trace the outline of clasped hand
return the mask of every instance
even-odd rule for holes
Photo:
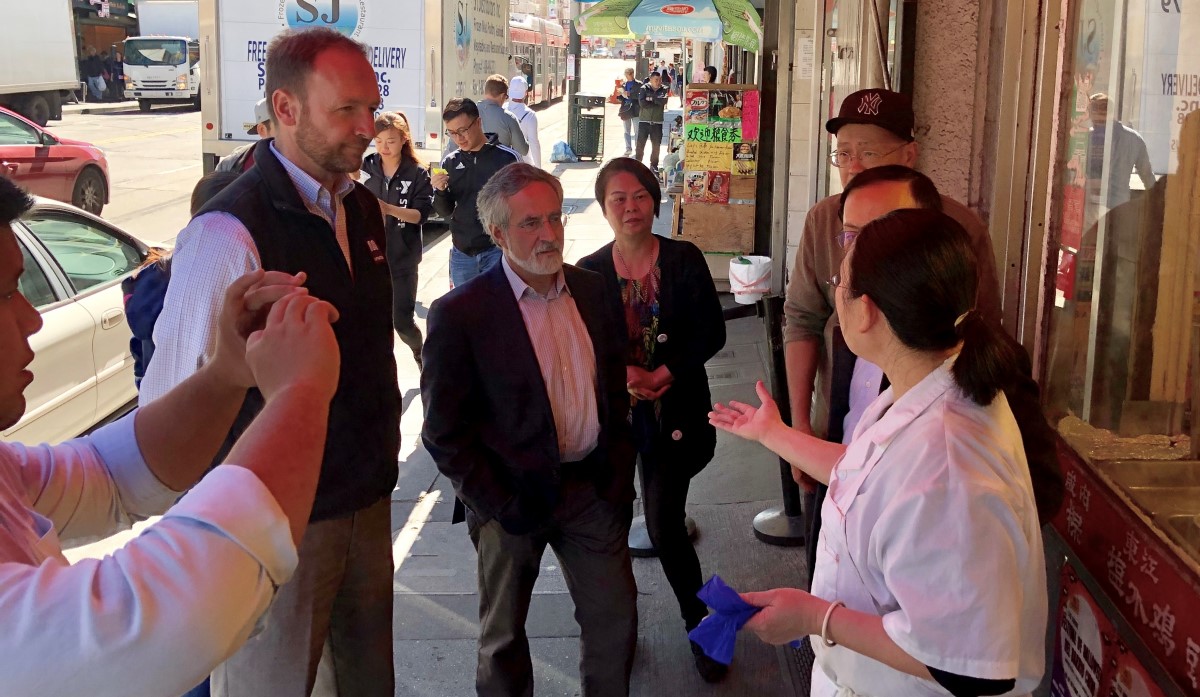
[[[659,399],[669,388],[673,380],[673,376],[664,364],[653,371],[649,371],[637,366],[627,366],[627,391],[639,400],[650,401]]]
[[[819,634],[823,618],[829,603],[802,590],[791,588],[780,588],[766,591],[741,593],[742,599],[751,605],[763,608],[746,622],[744,629],[754,632],[764,642],[778,645],[787,643],[805,636]]]
[[[307,276],[302,272],[294,276],[283,272],[258,270],[239,278],[227,289],[218,323],[216,346],[208,367],[228,383],[239,388],[258,387],[266,399],[293,387],[311,390],[319,399],[330,399],[336,390],[339,375],[340,355],[331,324],[338,320],[337,310],[327,302],[311,297],[303,286]]]

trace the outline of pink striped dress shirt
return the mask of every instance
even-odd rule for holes
[[[596,447],[600,430],[596,389],[596,362],[591,339],[561,271],[546,296],[540,295],[517,275],[505,257],[502,261],[504,271],[511,285],[537,358],[550,403],[557,432],[560,458],[563,463],[582,460]]]

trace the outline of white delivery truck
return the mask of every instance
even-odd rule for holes
[[[126,39],[123,48],[124,95],[127,100],[137,100],[141,111],[149,111],[154,104],[171,104],[192,103],[199,109],[201,89],[199,26],[197,0],[137,0],[136,5],[140,35]]]
[[[45,125],[48,120],[62,118],[61,104],[69,92],[80,87],[75,38],[70,0],[40,0],[36,2],[21,2],[5,3],[4,19],[0,26],[0,105],[17,112],[40,125]]]
[[[507,0],[200,0],[200,39],[205,80],[202,103],[202,147],[204,171],[212,171],[219,159],[255,137],[247,134],[254,121],[254,104],[264,97],[267,45],[281,31],[322,26],[333,28],[365,44],[376,74],[383,110],[400,111],[408,117],[417,148],[441,152],[445,143],[440,115],[445,102],[456,96],[479,97],[488,74],[510,72],[508,37],[509,8]]]

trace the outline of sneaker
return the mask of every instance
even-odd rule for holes
[[[694,656],[695,665],[698,672],[704,681],[711,684],[720,682],[727,676],[729,667],[712,659],[706,655],[701,647],[695,641],[690,641],[691,649]]]
[[[631,157],[633,153],[633,151],[631,150],[627,150],[623,153],[622,157]]]

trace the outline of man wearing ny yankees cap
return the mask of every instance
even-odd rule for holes
[[[787,374],[793,428],[825,439],[829,433],[831,358],[837,319],[832,288],[828,282],[838,271],[846,252],[843,245],[858,231],[841,221],[840,194],[821,199],[808,213],[786,293],[784,338]],[[881,89],[864,89],[845,97],[837,117],[826,122],[826,130],[836,137],[836,145],[830,156],[831,164],[837,168],[843,188],[863,170],[884,165],[916,166],[919,150],[914,138],[914,115],[908,95]],[[942,210],[967,229],[978,257],[981,277],[977,309],[990,320],[999,321],[999,287],[987,225],[962,204],[942,195]],[[877,200],[878,213],[869,219],[898,208],[920,207],[911,202]],[[800,481],[799,469],[792,472]],[[854,376],[861,381],[870,377]]]

